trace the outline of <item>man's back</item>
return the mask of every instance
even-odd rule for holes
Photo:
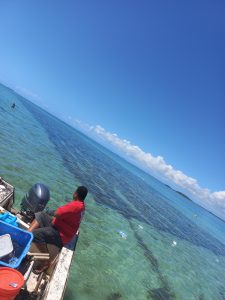
[[[62,241],[64,245],[70,241],[76,233],[78,229],[83,215],[85,210],[85,206],[84,201],[76,200],[74,200],[69,203],[63,206],[59,207],[56,211],[56,213],[57,217],[54,218],[52,224],[53,222],[54,227],[59,231]]]

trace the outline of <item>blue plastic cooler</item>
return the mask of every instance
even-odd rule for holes
[[[6,234],[10,234],[14,249],[13,251],[10,255],[6,257],[2,257],[0,260],[0,267],[3,266],[14,268],[18,268],[21,262],[26,255],[29,250],[31,243],[33,239],[33,235],[32,233],[19,228],[11,225],[7,223],[0,221],[0,236]]]

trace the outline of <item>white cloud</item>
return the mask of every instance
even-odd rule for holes
[[[218,202],[219,201],[221,200],[222,202],[225,198],[225,191],[220,191],[212,193],[212,196],[216,198],[217,198]]]
[[[95,128],[87,123],[85,123],[79,120],[80,119],[73,118],[70,116],[64,118],[67,123],[67,121],[73,126],[74,126],[80,130],[86,133],[91,131]]]
[[[143,168],[165,180],[175,184],[185,190],[203,205],[209,209],[211,209],[219,215],[219,216],[224,218],[225,204],[225,191],[212,192],[208,189],[200,187],[196,179],[193,178],[186,175],[180,170],[176,170],[170,165],[166,163],[163,157],[159,156],[155,157],[150,153],[145,152],[138,146],[131,144],[131,142],[125,139],[121,139],[114,133],[107,132],[104,128],[99,125],[91,128],[90,130],[94,131],[98,136],[107,141],[130,157],[138,162]]]
[[[126,155],[136,161],[145,171],[149,171],[150,174],[153,174],[161,179],[166,181],[181,188],[186,191],[188,195],[192,196],[196,201],[222,218],[225,219],[225,191],[219,191],[213,192],[206,188],[199,187],[197,180],[184,174],[181,170],[175,170],[171,165],[167,164],[162,156],[154,156],[150,153],[146,153],[138,146],[133,144],[128,140],[119,138],[117,134],[108,132],[100,125],[91,126],[78,120],[74,120],[73,125],[76,125],[82,130],[94,133],[96,136],[109,143]]]

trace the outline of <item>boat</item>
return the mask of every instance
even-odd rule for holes
[[[49,244],[47,246],[49,253],[41,253],[35,244],[32,241],[28,250],[20,265],[16,268],[23,276],[24,280],[24,284],[15,299],[18,300],[62,300],[65,292],[70,269],[79,235],[79,230],[71,241],[61,249],[53,245]],[[20,211],[14,207],[14,202],[15,188],[1,177],[0,178],[0,211],[8,213],[16,218],[19,230],[26,231],[29,227],[30,223],[21,211]],[[37,275],[34,273],[34,265],[43,260],[50,260],[51,263],[48,269]],[[10,230],[16,230],[16,227],[9,225]],[[0,233],[2,224],[0,219]],[[2,266],[0,260],[0,271]]]

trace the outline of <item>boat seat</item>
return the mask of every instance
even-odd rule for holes
[[[47,244],[48,253],[50,257],[50,261],[51,261],[49,268],[47,269],[46,274],[51,275],[53,272],[55,268],[55,266],[58,260],[58,256],[60,252],[61,249],[55,245],[51,244]],[[29,252],[32,256],[32,253],[38,254],[36,253],[41,253],[36,243],[32,243],[30,249],[29,248]]]
[[[59,253],[61,249],[57,246],[52,244],[47,244],[47,248],[49,252],[50,256],[50,260],[54,260],[55,258]]]
[[[51,261],[55,259],[55,258],[59,253],[61,249],[55,245],[51,244],[47,244],[48,254],[49,252],[50,258]],[[31,245],[30,249],[29,250],[30,253],[40,253],[40,251],[36,243],[33,242]]]

